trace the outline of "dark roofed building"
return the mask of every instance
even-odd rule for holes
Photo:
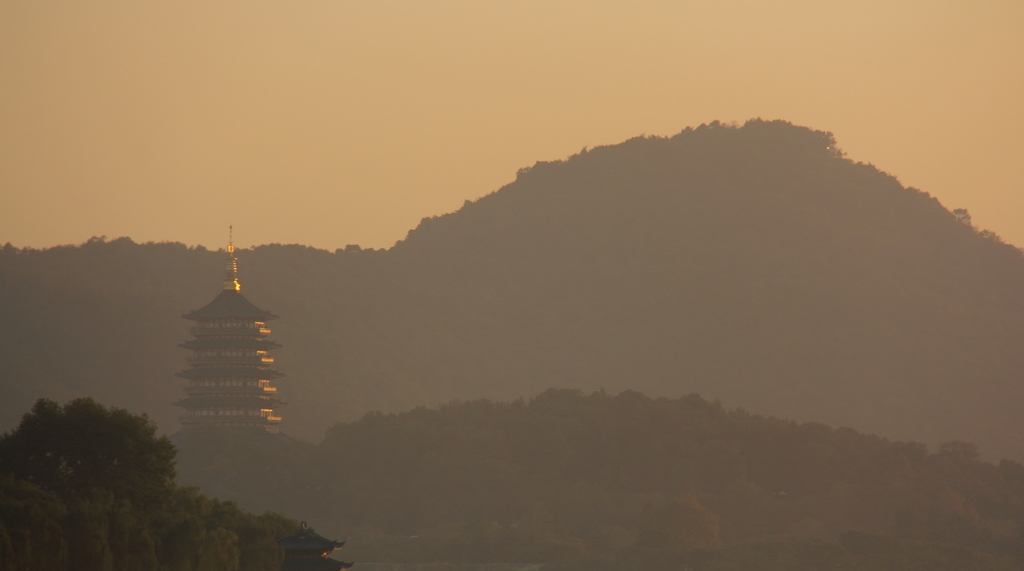
[[[281,571],[337,571],[351,568],[354,564],[336,560],[329,557],[332,552],[341,548],[345,543],[326,539],[307,528],[306,522],[302,522],[301,528],[293,533],[279,539],[275,542],[285,551],[285,556],[281,566]]]
[[[274,414],[276,409],[284,405],[276,396],[277,389],[271,385],[271,380],[283,375],[269,368],[274,360],[268,352],[281,346],[267,338],[272,333],[265,323],[278,317],[253,305],[241,293],[233,244],[229,243],[225,280],[221,293],[205,307],[186,314],[183,318],[197,322],[191,331],[195,338],[179,346],[192,350],[191,368],[176,375],[189,381],[184,391],[189,397],[174,403],[187,411],[181,418],[182,425],[224,425],[261,429],[276,433],[280,417]]]

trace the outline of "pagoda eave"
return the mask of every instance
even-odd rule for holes
[[[193,321],[199,321],[211,319],[222,319],[227,318],[250,319],[261,321],[269,321],[279,317],[267,311],[260,309],[247,300],[240,292],[233,290],[223,290],[214,300],[204,307],[186,314],[182,318]]]

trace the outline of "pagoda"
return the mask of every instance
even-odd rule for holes
[[[180,420],[185,427],[200,425],[219,425],[264,430],[277,433],[280,416],[275,416],[274,410],[284,405],[276,396],[277,389],[271,385],[271,380],[283,375],[269,368],[274,361],[268,352],[281,346],[267,338],[271,331],[265,323],[278,317],[255,306],[240,293],[241,287],[237,277],[237,263],[233,242],[229,240],[225,279],[222,290],[216,298],[204,307],[181,317],[196,322],[190,331],[195,338],[179,346],[193,351],[189,362],[191,368],[176,375],[189,380],[185,390],[188,397],[173,404],[187,410]]]
[[[330,558],[330,554],[343,546],[344,542],[329,540],[308,529],[306,522],[302,522],[300,529],[275,541],[286,552],[281,567],[281,571],[337,571],[351,568],[354,563],[347,563]]]

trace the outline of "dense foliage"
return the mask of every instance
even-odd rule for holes
[[[367,414],[362,420],[334,425],[319,446],[293,449],[267,447],[259,463],[289,465],[272,478],[240,480],[229,494],[247,507],[305,514],[333,535],[352,537],[346,555],[359,562],[557,563],[563,567],[738,569],[875,569],[879,568],[924,569],[1000,569],[1024,563],[1024,466],[1012,461],[985,462],[968,442],[951,442],[930,453],[923,444],[896,442],[842,428],[756,416],[695,397],[651,399],[633,391],[612,395],[552,389],[528,401],[451,403],[435,409],[420,408],[401,414]],[[219,433],[182,446],[181,475],[200,484],[223,481],[221,473],[261,472],[254,456],[234,451],[246,449],[245,433]]]
[[[283,317],[272,323],[279,350],[280,396],[293,407],[283,411],[285,432],[313,442],[339,417],[353,421],[369,410],[396,411],[458,398],[515,398],[551,387],[620,390],[675,397],[691,392],[780,417],[819,421],[932,445],[959,438],[977,442],[987,457],[1024,459],[1024,392],[1017,389],[1024,362],[1024,265],[1019,251],[970,226],[966,212],[954,214],[927,195],[874,168],[844,159],[829,134],[777,122],[752,121],[741,127],[706,125],[666,138],[639,138],[525,169],[507,186],[446,216],[428,219],[387,252],[351,248],[331,253],[298,246],[267,246],[239,252],[242,290],[254,303]],[[185,352],[174,348],[189,337],[182,314],[206,304],[218,291],[224,254],[176,244],[137,245],[126,239],[97,241],[39,251],[0,248],[0,427],[10,427],[40,395],[62,401],[82,395],[151,415],[165,431],[175,432],[182,382],[172,375],[185,367]],[[259,241],[259,220],[235,229]]]
[[[52,401],[40,400],[15,430],[0,437],[0,570],[149,571],[277,571],[282,555],[273,540],[295,529],[296,522],[271,513],[256,517],[239,509],[234,503],[208,499],[194,488],[176,487],[173,482],[175,449],[166,437],[156,437],[154,423],[120,409],[108,409],[89,399],[76,399],[61,407]]]
[[[120,409],[108,409],[90,399],[76,399],[61,407],[53,401],[39,400],[17,429],[0,439],[0,474],[11,475],[57,493],[66,499],[82,497],[94,492],[106,492],[117,498],[127,500],[137,509],[148,512],[166,503],[173,487],[175,448],[168,439],[155,437],[155,426],[147,419]]]

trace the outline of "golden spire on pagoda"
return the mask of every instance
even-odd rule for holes
[[[237,277],[237,260],[234,255],[235,249],[233,245],[233,226],[229,226],[229,244],[227,249],[228,255],[225,266],[226,271],[225,280],[223,286],[223,290],[230,291],[240,291],[241,287]]]

